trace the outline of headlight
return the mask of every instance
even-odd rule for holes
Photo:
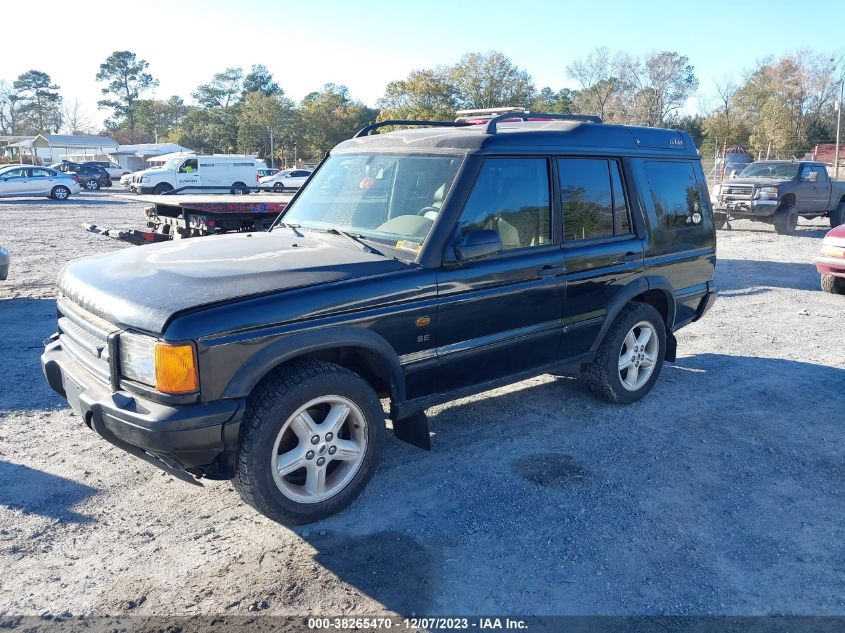
[[[720,195],[721,191],[721,185],[716,184],[712,187],[711,194],[713,197],[717,197]]]
[[[758,192],[758,198],[761,199],[773,200],[778,199],[779,195],[777,187],[761,187]]]
[[[198,379],[195,352],[192,344],[168,344],[148,336],[125,333],[120,335],[120,371],[122,376],[152,387],[161,392],[171,394],[182,394],[198,391]]]

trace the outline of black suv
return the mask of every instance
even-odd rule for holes
[[[50,166],[50,168],[66,173],[72,173],[77,175],[81,186],[90,191],[98,190],[102,187],[112,187],[112,182],[108,173],[105,168],[97,164],[91,163],[77,163],[69,161],[64,161]]]
[[[650,392],[665,360],[675,359],[677,330],[700,318],[714,302],[715,231],[705,178],[692,140],[685,132],[606,125],[591,117],[531,114],[527,122],[510,113],[476,126],[457,122],[374,135],[372,125],[331,151],[270,232],[233,234],[133,248],[70,262],[60,276],[58,332],[48,343],[41,362],[49,384],[66,399],[87,425],[116,445],[183,478],[233,478],[241,496],[263,514],[283,523],[306,523],[339,511],[360,493],[377,465],[385,436],[384,399],[397,437],[428,448],[426,407],[540,373],[562,363],[579,363],[587,387],[611,403],[632,403]]]

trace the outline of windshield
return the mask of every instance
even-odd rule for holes
[[[167,160],[160,168],[168,170],[174,170],[181,165],[182,162],[189,157],[183,156],[179,157],[173,157]]]
[[[754,163],[749,165],[740,173],[738,177],[748,177],[769,178],[783,180],[792,180],[798,175],[799,163]]]
[[[396,155],[380,154],[341,154],[331,156],[317,172],[282,219],[283,223],[318,229],[337,229],[398,248],[416,252],[428,233],[453,182],[463,158],[456,156],[409,154]]]

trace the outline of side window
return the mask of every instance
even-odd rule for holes
[[[472,192],[461,216],[459,225],[462,234],[482,230],[494,230],[498,232],[505,250],[548,244],[551,240],[548,164],[545,158],[490,158],[485,160]]]
[[[670,230],[690,227],[701,223],[701,208],[700,191],[692,165],[687,162],[647,161],[644,166],[650,186],[652,198],[660,228]]]
[[[810,181],[810,175],[812,172],[812,168],[809,164],[805,164],[801,166],[799,177],[799,181]]]
[[[188,159],[183,162],[177,173],[195,173],[198,169],[198,163],[197,159]]]
[[[4,173],[3,176],[10,179],[19,178],[24,178],[28,175],[26,174],[27,170],[25,169],[15,169]]]
[[[571,241],[599,238],[630,233],[631,229],[627,202],[624,191],[618,162],[614,160],[585,158],[567,158],[558,160],[559,175],[564,226],[564,240]]]
[[[43,169],[31,169],[31,176],[34,178],[44,178],[52,176],[52,173],[47,170]]]
[[[818,183],[827,182],[827,172],[825,167],[821,166],[813,166],[813,170],[816,174],[816,182]]]

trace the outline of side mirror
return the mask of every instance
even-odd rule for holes
[[[503,251],[503,244],[497,231],[493,230],[481,230],[470,232],[464,235],[459,244],[454,247],[455,256],[460,261],[475,259],[499,253]]]

